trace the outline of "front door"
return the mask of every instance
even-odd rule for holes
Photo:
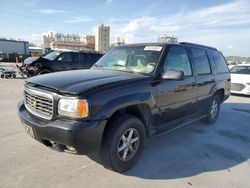
[[[176,46],[171,46],[168,51],[168,53],[164,63],[163,70],[164,71],[170,70],[174,70],[183,71],[185,76],[184,80],[164,80],[157,85],[158,100],[157,102],[161,112],[161,117],[160,123],[164,123],[184,116],[196,111],[196,79],[193,73],[192,68],[187,51],[184,47]]]

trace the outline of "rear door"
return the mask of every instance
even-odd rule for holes
[[[206,52],[204,49],[196,47],[190,47],[190,50],[192,55],[192,59],[194,63],[196,71],[197,81],[197,95],[200,107],[204,107],[204,108],[208,105],[209,99],[211,96],[212,91],[215,86],[215,80],[209,60]]]
[[[75,70],[73,69],[81,69],[81,66],[79,60],[80,56],[79,58],[79,53],[77,52],[73,52],[72,55],[73,60],[71,64],[70,63],[71,69]]]
[[[64,52],[60,54],[57,59],[55,63],[54,69],[55,67],[56,71],[59,71],[70,70],[73,63],[73,59],[72,54],[71,52]]]
[[[84,69],[88,69],[99,59],[97,54],[91,53],[81,53],[80,56],[80,63],[82,68]]]
[[[188,54],[185,47],[179,46],[172,46],[168,49],[168,53],[165,60],[163,68],[164,72],[168,70],[174,70],[183,71],[185,76],[184,80],[162,80],[157,86],[158,100],[158,104],[162,113],[161,121],[159,122],[163,123],[182,117],[196,111],[196,107],[195,105],[197,100],[196,97],[196,80]]]

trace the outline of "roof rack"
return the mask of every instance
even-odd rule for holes
[[[185,45],[192,46],[196,47],[194,46],[198,47],[209,48],[209,49],[218,50],[216,48],[208,46],[198,44],[186,42],[180,42],[180,44]]]

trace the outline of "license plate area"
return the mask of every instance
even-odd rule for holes
[[[34,138],[34,133],[32,127],[23,122],[22,124],[26,132],[33,138]]]

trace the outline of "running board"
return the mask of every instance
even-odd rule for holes
[[[202,119],[206,117],[206,115],[199,112],[200,113],[195,113],[188,116],[183,117],[183,118],[175,120],[171,122],[169,122],[165,124],[159,125],[158,127],[154,127],[154,128],[151,133],[151,135],[156,136],[160,136],[164,135],[181,128],[186,126],[189,125],[194,122]]]

